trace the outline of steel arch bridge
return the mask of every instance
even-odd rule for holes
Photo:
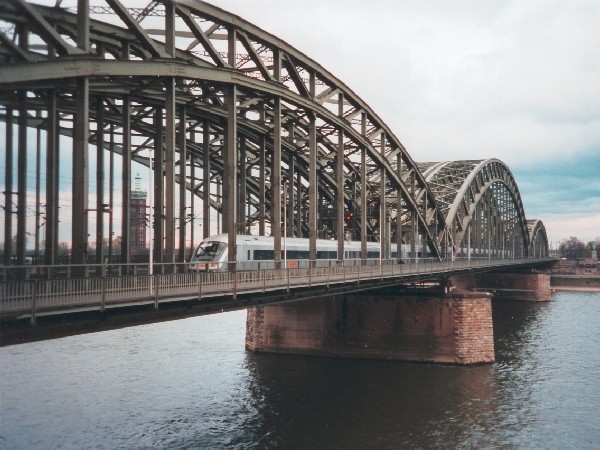
[[[17,263],[24,263],[27,235],[34,231],[37,251],[40,226],[45,225],[44,264],[57,264],[60,236],[66,231],[70,235],[72,264],[86,263],[90,238],[100,250],[116,231],[121,237],[121,258],[126,264],[133,259],[131,228],[139,219],[131,195],[140,187],[131,185],[133,175],[141,170],[150,180],[150,218],[155,262],[184,262],[186,242],[194,241],[194,219],[200,213],[203,237],[223,231],[229,235],[229,261],[235,260],[236,233],[248,233],[251,226],[261,235],[274,235],[276,261],[281,261],[281,236],[309,237],[311,261],[316,259],[316,241],[320,238],[337,238],[341,256],[345,238],[362,241],[361,258],[367,258],[367,241],[381,241],[381,258],[390,258],[390,242],[421,246],[436,258],[486,251],[515,257],[548,252],[544,224],[528,225],[516,183],[505,164],[497,160],[417,164],[383,120],[345,84],[313,60],[281,40],[237,16],[198,0],[151,1],[145,8],[127,8],[118,0],[105,0],[103,6],[89,6],[89,0],[79,0],[77,8],[46,7],[18,0],[0,3],[0,115],[5,124],[6,159],[4,217],[5,265],[16,255]],[[66,195],[62,188],[65,178],[71,189]],[[27,216],[34,210],[35,223]]]

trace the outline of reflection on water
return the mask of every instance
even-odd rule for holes
[[[459,445],[467,441],[472,427],[485,427],[480,418],[494,408],[492,399],[495,389],[495,376],[491,365],[468,368],[411,364],[401,364],[378,361],[325,360],[313,358],[266,355],[248,355],[247,364],[251,377],[250,391],[261,421],[255,440],[259,446],[273,446],[306,448],[318,441],[320,448],[364,448],[374,444],[387,447],[415,445]],[[442,430],[440,423],[454,422],[451,427]],[[460,418],[456,417],[456,410],[462,410]]]
[[[600,351],[600,294],[560,292],[548,304],[497,303],[493,306],[497,364],[464,367],[245,353],[244,343],[245,312],[237,312],[74,337],[0,349],[0,448],[91,448],[196,447],[287,448],[509,447],[563,447],[594,448],[600,445],[596,424],[600,406]]]

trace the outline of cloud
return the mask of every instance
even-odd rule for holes
[[[551,216],[544,218],[543,222],[547,232],[549,240],[553,242],[555,247],[558,242],[566,239],[571,236],[575,236],[585,243],[600,238],[600,213],[596,213],[589,215],[578,215],[567,217],[555,217]]]

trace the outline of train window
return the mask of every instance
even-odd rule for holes
[[[379,252],[375,252],[371,251],[367,253],[367,258],[372,259],[379,258]]]
[[[293,250],[288,250],[287,253],[287,258],[290,259],[309,259],[309,252],[307,251]]]
[[[317,251],[317,259],[336,259],[337,257],[337,252],[335,251]]]
[[[196,251],[196,258],[201,259],[205,259],[209,260],[219,256],[226,246],[226,244],[219,242],[214,242],[208,241],[206,242],[202,242],[198,247]]]
[[[396,251],[392,252],[391,253],[391,258],[396,258],[398,255]]]
[[[260,250],[256,249],[255,251],[254,249],[254,260],[273,260],[274,258],[274,251],[272,250]]]

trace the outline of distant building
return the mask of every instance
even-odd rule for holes
[[[134,189],[131,193],[131,204],[130,227],[131,255],[145,253],[147,248],[146,243],[146,210],[147,206],[146,202],[147,196],[147,192],[142,190],[140,186],[141,179],[138,173],[135,179]]]

